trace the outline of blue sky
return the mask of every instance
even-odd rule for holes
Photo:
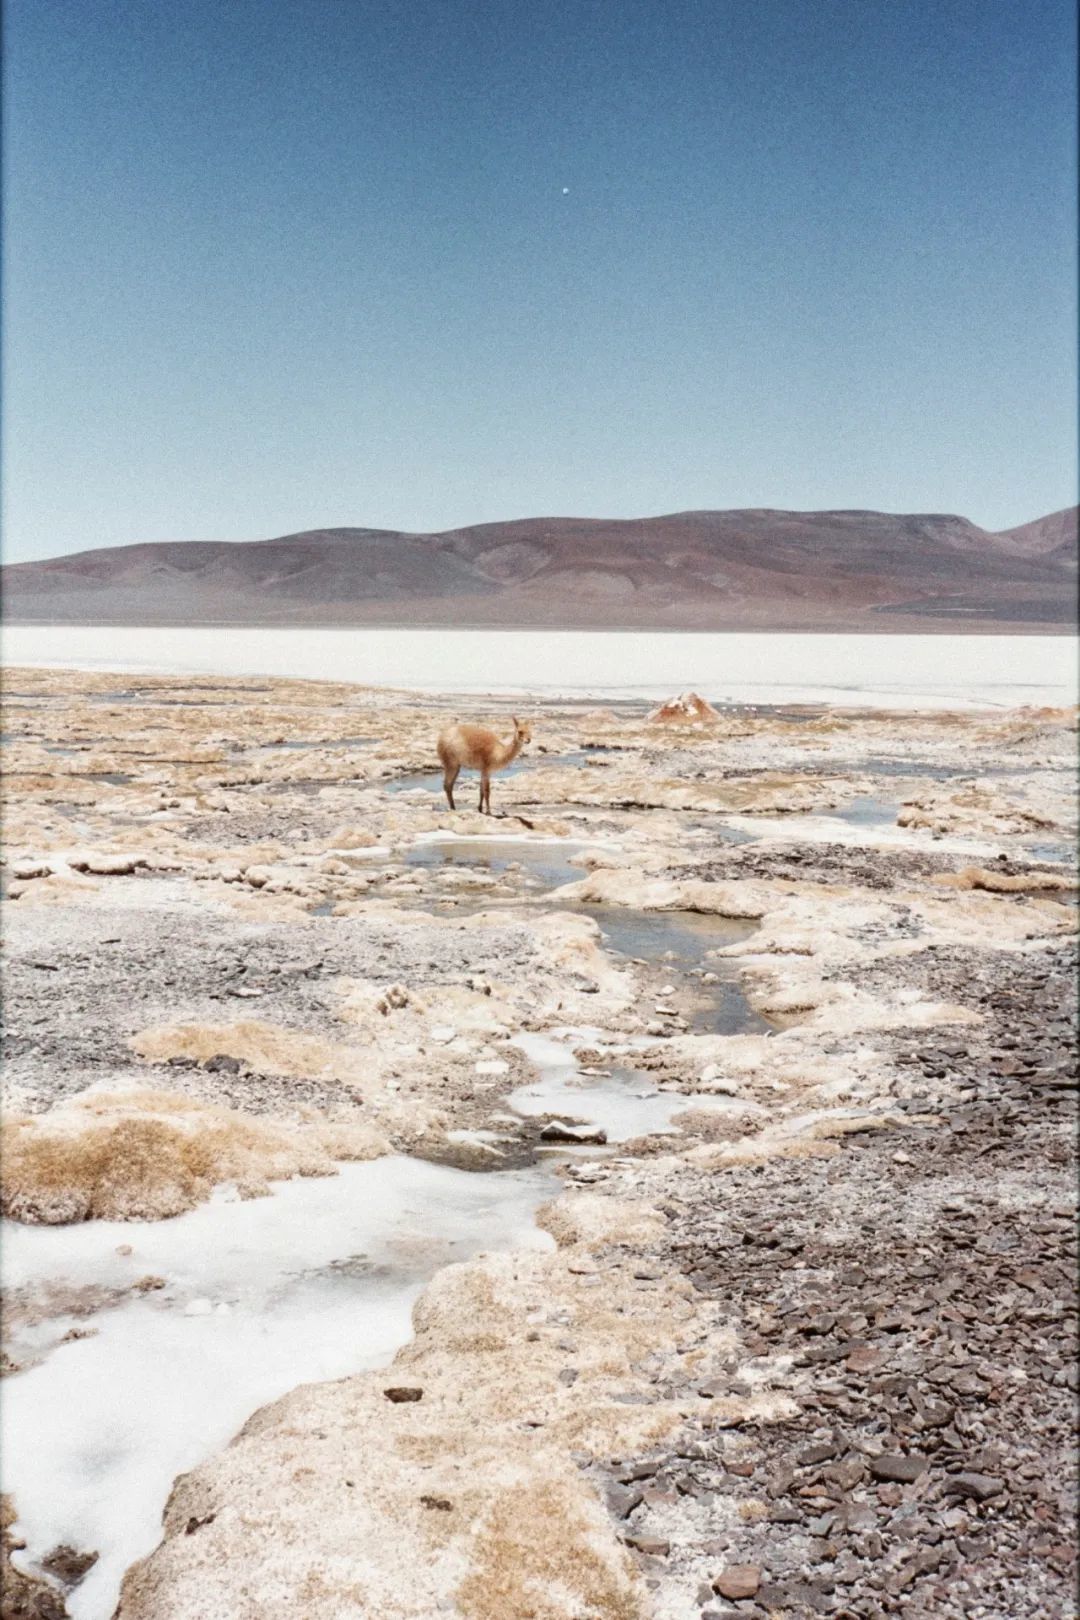
[[[991,528],[1015,524],[1075,501],[1075,46],[1071,3],[1049,0],[552,0],[530,9],[517,0],[176,0],[10,0],[6,8],[4,380],[5,555],[11,560],[139,540],[255,538],[334,523],[426,530],[532,514],[637,515],[708,506],[851,507],[960,512]]]

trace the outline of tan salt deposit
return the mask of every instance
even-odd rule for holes
[[[318,1121],[286,1124],[247,1117],[235,1110],[204,1105],[168,1092],[86,1093],[42,1116],[7,1116],[2,1127],[3,1178],[2,1214],[27,1223],[57,1224],[94,1219],[131,1220],[166,1219],[205,1201],[219,1183],[232,1182],[248,1197],[267,1193],[271,1181],[296,1175],[334,1174],[335,1161],[373,1158],[388,1150],[385,1140],[370,1125]]]
[[[672,1278],[644,1295],[605,1244],[633,1245],[659,1217],[598,1199],[562,1214],[562,1199],[539,1216],[561,1243],[555,1255],[492,1256],[439,1272],[414,1310],[415,1337],[387,1372],[303,1389],[257,1414],[227,1451],[178,1482],[166,1513],[164,1544],[126,1577],[117,1620],[187,1620],[211,1611],[243,1614],[253,1569],[258,1569],[259,1615],[278,1620],[316,1603],[321,1613],[371,1612],[391,1620],[425,1620],[447,1604],[471,1620],[503,1620],[528,1613],[538,1620],[645,1620],[651,1609],[637,1569],[571,1454],[631,1453],[656,1441],[682,1421],[678,1402],[627,1405],[616,1399],[642,1355],[679,1358],[679,1342],[705,1330],[689,1284]],[[764,1392],[735,1403],[744,1417],[768,1422],[791,1414],[791,1400]],[[557,1343],[569,1330],[580,1347],[572,1390],[557,1377],[568,1356]],[[393,1404],[382,1392],[394,1384],[422,1389],[420,1400]]]

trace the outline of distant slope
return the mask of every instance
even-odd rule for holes
[[[1076,568],[1078,551],[1078,507],[1070,507],[997,535],[999,539],[1012,542],[1030,555],[1048,556]]]
[[[992,534],[957,516],[845,511],[800,513],[762,509],[688,512],[638,520],[551,518],[526,519],[422,535],[361,528],[322,529],[257,542],[165,542],[101,549],[2,569],[4,615],[10,622],[255,625],[406,624],[715,629],[1064,629],[1074,624],[1077,511],[1073,508],[1001,534]]]

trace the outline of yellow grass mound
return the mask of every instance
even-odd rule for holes
[[[933,881],[940,886],[1003,893],[1037,890],[1052,891],[1071,891],[1076,889],[1077,881],[1072,875],[1042,872],[1029,872],[1012,875],[972,866],[958,871],[936,874]]]
[[[364,1124],[303,1123],[265,1120],[161,1091],[85,1095],[42,1116],[9,1116],[0,1133],[3,1167],[0,1213],[28,1224],[61,1224],[94,1219],[131,1220],[171,1218],[206,1200],[217,1184],[232,1182],[248,1198],[268,1192],[268,1182],[297,1175],[334,1174],[335,1161],[374,1158],[388,1150],[384,1138]]]
[[[360,1079],[361,1055],[355,1050],[308,1033],[255,1020],[244,1020],[228,1024],[216,1025],[191,1023],[157,1026],[140,1031],[130,1039],[131,1049],[149,1062],[164,1063],[180,1058],[204,1065],[219,1057],[232,1057],[259,1074],[334,1079],[356,1084]]]

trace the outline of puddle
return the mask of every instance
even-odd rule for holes
[[[89,701],[99,705],[143,703],[150,707],[185,707],[234,706],[234,699],[231,695],[223,698],[202,697],[185,699],[159,696],[157,688],[129,689],[112,693],[90,694]],[[269,689],[265,687],[236,687],[229,692],[265,694]]]
[[[715,1096],[690,1097],[680,1092],[658,1090],[651,1072],[635,1069],[627,1059],[627,1045],[605,1046],[601,1031],[585,1030],[556,1030],[546,1034],[524,1033],[511,1041],[538,1070],[538,1079],[512,1091],[506,1101],[515,1112],[526,1117],[552,1115],[565,1120],[580,1121],[605,1133],[608,1144],[619,1144],[640,1136],[677,1133],[674,1117],[690,1109],[732,1110],[746,1107],[730,1098]],[[611,1055],[611,1073],[607,1076],[580,1076],[573,1049],[588,1046]],[[656,1045],[650,1038],[633,1044]],[[555,1151],[565,1151],[565,1144],[559,1143]]]
[[[337,777],[298,777],[285,780],[262,781],[250,785],[250,791],[259,794],[281,795],[294,792],[311,797],[325,787],[365,787],[370,785],[365,776],[349,775],[345,774]],[[248,784],[240,784],[247,789]]]
[[[547,889],[578,881],[586,875],[584,868],[570,863],[569,856],[586,845],[564,841],[546,843],[530,840],[463,838],[431,840],[415,844],[404,856],[406,867],[427,869],[475,869],[484,874],[501,877],[516,867]]]
[[[1077,841],[1067,840],[1049,841],[1023,845],[1023,853],[1035,861],[1059,864],[1075,864],[1077,857]]]
[[[534,1224],[534,1211],[555,1186],[543,1168],[485,1176],[397,1157],[342,1166],[337,1176],[279,1183],[270,1197],[244,1202],[224,1195],[178,1219],[155,1223],[92,1222],[57,1229],[2,1223],[6,1283],[22,1290],[68,1284],[116,1290],[149,1275],[164,1277],[166,1286],[82,1322],[95,1336],[57,1346],[43,1362],[5,1380],[0,1415],[6,1487],[15,1497],[30,1564],[61,1543],[100,1553],[99,1561],[67,1601],[72,1620],[110,1620],[124,1570],[160,1540],[162,1511],[175,1477],[228,1443],[253,1411],[299,1385],[385,1364],[411,1334],[411,1304],[434,1270],[483,1250],[553,1246]]]
[[[869,758],[864,760],[852,762],[850,767],[845,763],[844,770],[852,775],[872,775],[890,777],[924,777],[939,780],[946,780],[963,773],[962,769],[953,765],[930,761],[887,758]],[[836,760],[823,760],[820,769],[836,769]]]
[[[239,750],[242,754],[279,751],[297,751],[307,749],[343,749],[373,747],[382,740],[378,737],[366,736],[353,736],[353,737],[276,742],[253,744],[250,748]]]
[[[724,1034],[766,1032],[771,1026],[749,1007],[735,978],[735,965],[723,959],[710,960],[707,952],[748,939],[757,929],[757,922],[680,912],[652,912],[610,907],[583,907],[598,922],[609,950],[627,958],[643,958],[656,965],[669,960],[682,971],[700,966],[718,974],[718,982],[700,986],[692,979],[689,985],[700,1004],[686,1014],[692,1032]]]
[[[842,808],[833,808],[826,813],[828,818],[853,826],[867,828],[896,827],[899,810],[898,801],[871,795],[859,795]]]
[[[927,778],[940,781],[949,781],[959,778],[966,781],[973,781],[985,777],[997,777],[1029,774],[1038,767],[1031,764],[1011,765],[990,759],[981,766],[969,759],[958,763],[882,758],[870,758],[850,764],[850,773],[892,777]],[[836,761],[829,760],[821,762],[821,769],[835,768]]]

